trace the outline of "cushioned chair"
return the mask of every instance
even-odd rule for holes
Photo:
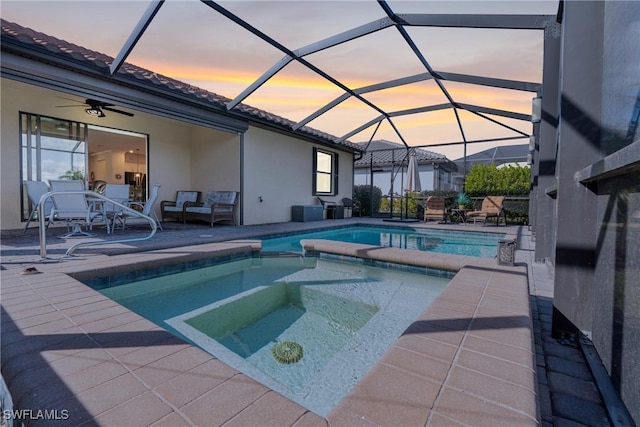
[[[238,199],[238,193],[234,191],[208,191],[204,203],[190,202],[185,202],[185,220],[197,220],[209,222],[212,227],[215,222],[224,221],[231,221],[235,226],[235,217],[234,212]]]
[[[496,217],[496,226],[500,225],[499,224],[500,215],[504,215],[505,224],[506,226],[506,213],[503,208],[505,196],[486,196],[483,201],[480,210],[467,212],[466,215],[467,220],[473,218],[475,224],[476,220],[481,220],[485,223],[488,218]]]
[[[439,221],[444,221],[446,217],[445,198],[438,196],[429,196],[426,201],[424,209],[424,221],[434,220]]]
[[[200,196],[201,192],[197,191],[177,191],[175,201],[161,201],[161,216],[163,221],[167,218],[177,218],[183,222],[185,221],[184,210],[184,204],[187,202],[197,202]]]

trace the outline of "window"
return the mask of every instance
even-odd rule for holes
[[[21,113],[20,121],[21,127],[21,146],[22,180],[47,181],[54,179],[73,179],[84,180],[86,175],[86,134],[87,128],[85,124],[31,114]],[[22,215],[24,220],[29,216],[30,210],[26,190],[23,189]]]
[[[314,160],[313,169],[314,173],[313,178],[313,195],[336,195],[338,191],[338,155],[333,153],[314,148]]]
[[[28,180],[47,182],[51,180],[68,179],[83,180],[87,189],[92,187],[95,182],[101,182],[132,185],[131,198],[142,201],[146,200],[146,187],[148,135],[78,122],[20,112],[20,131],[22,199],[21,211],[23,220],[27,219],[31,211],[30,203],[24,182]]]

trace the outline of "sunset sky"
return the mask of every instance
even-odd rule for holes
[[[126,61],[233,99],[285,55],[207,6],[195,0],[167,0]],[[433,70],[533,82],[541,82],[543,31],[405,27]],[[2,18],[115,57],[148,5],[147,1],[2,1],[0,5]],[[386,17],[375,0],[339,1],[263,1],[219,1],[224,7],[288,48],[294,50],[350,29]],[[422,73],[426,70],[395,28],[388,28],[305,57],[311,63],[352,89]],[[243,102],[295,121],[300,121],[344,92],[340,88],[298,63],[291,63]],[[388,4],[395,13],[542,14],[555,15],[559,1],[399,1],[389,0]],[[407,143],[414,146],[463,141],[452,109],[395,117],[394,123]],[[534,94],[445,81],[444,86],[457,102],[529,114]],[[362,95],[387,112],[445,103],[447,99],[432,79],[409,85]],[[376,117],[379,113],[357,99],[350,99],[307,125],[340,137]],[[518,136],[513,132],[468,112],[458,110],[467,140]],[[373,138],[401,142],[391,127],[385,121]],[[532,124],[519,120],[491,117],[529,134]],[[463,156],[462,146],[430,148],[453,159]],[[367,141],[372,137],[375,126],[349,138],[353,142]],[[493,143],[469,144],[469,154],[491,147]],[[527,139],[517,139],[503,144],[527,144]]]

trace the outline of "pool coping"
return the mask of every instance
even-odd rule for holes
[[[324,419],[231,368],[201,350],[186,343],[74,279],[110,271],[121,272],[167,260],[187,260],[213,256],[230,257],[256,252],[261,241],[252,239],[166,249],[115,256],[89,255],[61,263],[37,265],[42,274],[22,275],[14,270],[2,271],[2,372],[18,408],[67,410],[75,424],[90,420],[106,424],[125,417],[133,425],[244,425],[266,422],[276,425],[463,425],[537,425],[538,416],[534,351],[526,266],[498,266],[495,260],[307,239],[305,249],[349,257],[354,256],[422,267],[458,270],[441,295],[430,305],[328,416]]]

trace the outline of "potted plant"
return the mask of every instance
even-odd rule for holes
[[[458,208],[462,210],[469,206],[471,202],[470,199],[466,193],[462,192],[460,192],[457,197],[456,200],[457,205],[458,203]]]

